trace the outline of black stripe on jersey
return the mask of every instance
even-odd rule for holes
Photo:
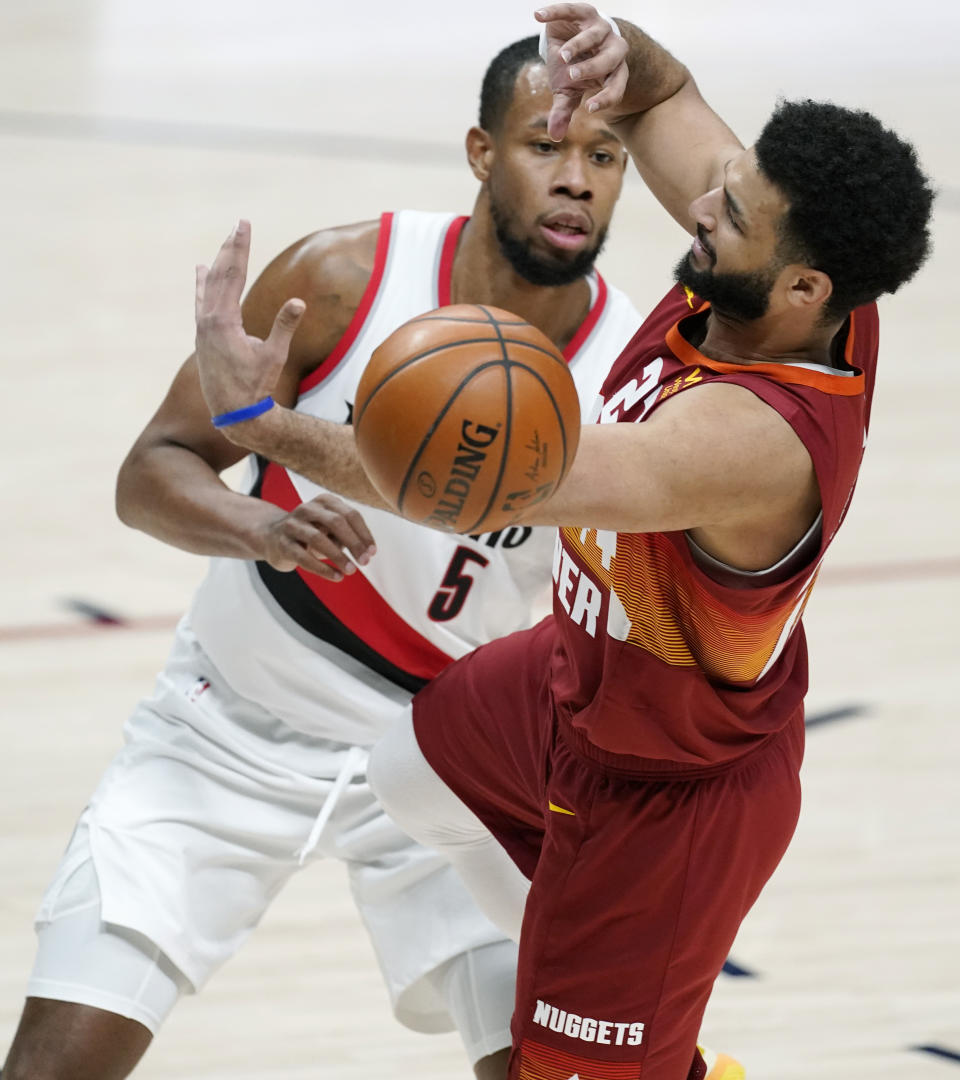
[[[264,562],[256,562],[256,569],[267,590],[289,617],[311,635],[335,647],[394,684],[414,694],[427,684],[427,680],[404,671],[379,654],[337,619],[317,597],[297,572],[281,572]]]
[[[405,671],[386,659],[337,619],[313,592],[297,572],[281,572],[261,560],[255,563],[259,576],[270,594],[288,616],[310,635],[335,647],[394,684],[414,694],[426,685],[428,680]],[[264,474],[268,461],[257,455],[258,477],[250,494],[261,498]]]

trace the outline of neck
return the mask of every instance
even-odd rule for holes
[[[480,192],[471,218],[464,227],[454,259],[451,287],[451,302],[488,304],[512,312],[538,328],[560,348],[565,348],[590,310],[590,288],[585,278],[581,278],[566,286],[543,286],[533,285],[517,274],[500,249],[485,192]]]
[[[761,363],[812,363],[832,367],[831,345],[843,324],[842,320],[821,325],[812,323],[808,317],[793,315],[787,312],[770,313],[758,320],[740,321],[711,308],[708,314],[705,336],[697,348],[705,355],[721,362],[740,364]]]

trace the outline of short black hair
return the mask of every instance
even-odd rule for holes
[[[521,70],[530,63],[541,63],[538,35],[532,35],[505,47],[491,62],[486,71],[482,84],[480,97],[479,126],[489,133],[497,133],[513,100],[516,80]]]
[[[829,275],[834,290],[825,308],[825,317],[843,317],[856,307],[896,290],[916,273],[930,251],[929,221],[934,194],[928,178],[921,171],[914,148],[866,112],[808,99],[794,102],[780,101],[754,147],[760,170],[784,195],[790,205],[781,223],[781,251],[791,261],[799,259]]]

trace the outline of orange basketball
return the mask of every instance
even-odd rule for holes
[[[571,466],[578,443],[581,420],[577,392],[563,356],[543,333],[511,313],[486,306],[454,305],[431,311],[400,326],[375,350],[358,386],[352,419],[361,462],[379,493],[406,519],[463,534],[498,530],[516,521],[525,509],[551,496]]]

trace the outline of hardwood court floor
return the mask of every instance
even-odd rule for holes
[[[192,344],[192,266],[208,260],[240,214],[254,221],[253,269],[306,231],[404,206],[469,211],[475,189],[460,150],[484,64],[500,45],[532,30],[525,2],[490,0],[480,13],[431,0],[401,10],[377,0],[363,8],[293,0],[136,4],[115,0],[35,0],[0,7],[0,208],[3,243],[1,436],[5,450],[0,608],[0,814],[0,1057],[13,1031],[33,950],[31,915],[86,797],[118,743],[121,723],[164,660],[170,628],[203,570],[201,561],[122,528],[111,512],[114,471]],[[788,11],[749,0],[693,2],[652,11],[634,2],[621,7],[690,64],[709,99],[749,141],[778,95],[826,97],[871,109],[913,140],[940,188],[934,257],[914,283],[882,305],[883,351],[870,445],[856,500],[808,612],[813,679],[804,812],[794,847],[744,927],[708,1012],[705,1034],[747,1062],[751,1080],[945,1080],[960,1075],[960,782],[955,638],[960,576],[957,409],[960,380],[953,341],[960,242],[960,155],[956,143],[958,13],[932,0],[907,4],[815,1]],[[197,998],[183,1002],[138,1071],[139,1077],[271,1080],[467,1075],[456,1036],[416,1037],[393,1022],[339,865],[323,865],[292,883],[245,950]],[[645,309],[659,299],[686,239],[633,180],[621,203],[602,269]],[[94,629],[71,600],[129,619],[127,627]]]

